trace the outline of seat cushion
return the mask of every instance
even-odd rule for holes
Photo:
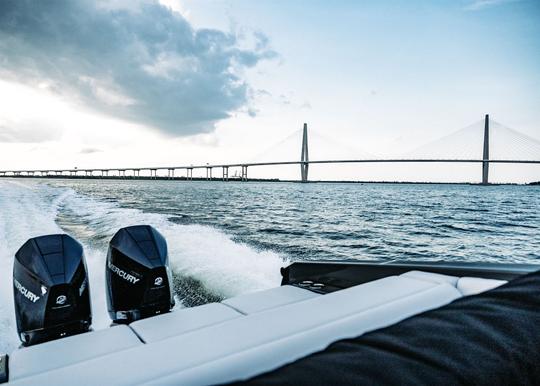
[[[265,290],[259,291],[238,296],[224,300],[222,303],[231,307],[244,314],[250,314],[277,307],[313,298],[321,295],[308,290],[288,285],[278,287]]]
[[[145,343],[153,342],[198,329],[211,325],[242,316],[242,314],[225,305],[217,303],[211,303],[205,305],[177,310],[172,312],[141,320],[131,323],[130,326]]]
[[[501,280],[487,279],[471,277],[463,277],[458,280],[457,285],[457,289],[461,292],[463,296],[474,295],[497,287],[508,282]]]
[[[16,380],[55,369],[71,365],[108,354],[143,345],[139,339],[129,327],[121,325],[101,330],[84,333],[16,350],[9,357],[9,377],[10,381]],[[43,380],[42,384],[48,383]]]
[[[242,379],[283,365],[322,348],[335,340],[353,336],[397,322],[416,313],[443,305],[460,296],[459,292],[452,286],[404,277],[388,277],[376,281],[298,302],[240,317],[128,350],[121,355],[113,354],[42,374],[31,379],[25,378],[27,384],[46,382],[57,384],[69,384],[84,375],[85,382],[93,384],[123,384],[146,383],[196,385],[211,384]]]
[[[392,326],[351,339],[335,342],[326,349],[269,373],[252,378],[246,385],[321,385],[338,384],[343,386],[354,385],[463,385],[493,386],[514,385],[540,385],[540,282],[540,271],[516,279],[505,285],[478,295],[463,297],[446,306],[417,315]]]
[[[343,316],[329,323],[324,323],[282,338],[269,341],[245,350],[240,351],[156,380],[157,384],[169,384],[200,385],[221,383],[244,379],[278,367],[323,349],[336,340],[357,336],[370,331],[396,323],[419,312],[444,305],[461,296],[455,288],[447,284],[441,284],[417,293],[376,306],[347,316]]]
[[[431,281],[437,283],[447,283],[455,287],[456,287],[459,277],[441,274],[436,273],[413,270],[405,273],[400,276],[414,278],[420,280],[424,280]]]

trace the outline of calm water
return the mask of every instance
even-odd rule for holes
[[[84,246],[90,274],[95,328],[106,327],[109,323],[106,311],[104,285],[104,265],[108,241],[121,226],[145,223],[155,226],[167,238],[179,307],[196,305],[255,290],[280,285],[279,268],[295,260],[345,259],[354,260],[443,260],[540,262],[540,186],[497,186],[350,184],[240,183],[159,181],[13,180],[1,179],[0,185],[0,351],[9,352],[18,344],[14,325],[11,282],[11,272],[14,253],[27,238],[49,233],[66,232],[78,239]]]

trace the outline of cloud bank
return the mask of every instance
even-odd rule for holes
[[[24,0],[1,0],[0,5],[0,75],[5,78],[46,88],[108,115],[147,125],[173,136],[182,136],[210,132],[217,121],[227,118],[232,112],[249,107],[249,86],[243,76],[244,70],[256,66],[260,61],[273,58],[277,55],[269,46],[268,40],[263,34],[254,34],[252,48],[245,48],[245,42],[235,33],[209,29],[196,29],[180,14],[154,1],[135,0],[131,1],[52,0],[48,1]]]

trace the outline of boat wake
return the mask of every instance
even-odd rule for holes
[[[177,303],[177,307],[195,306],[248,292],[276,286],[280,283],[279,268],[287,263],[285,259],[273,251],[258,251],[247,245],[236,242],[230,236],[219,230],[208,226],[175,224],[164,214],[149,213],[136,209],[123,208],[114,202],[100,200],[80,194],[70,188],[61,188],[34,181],[21,182],[5,180],[0,182],[0,277],[0,351],[9,353],[19,345],[15,324],[11,275],[14,255],[17,250],[28,238],[51,233],[68,233],[83,244],[89,273],[92,301],[94,329],[106,328],[110,323],[106,307],[104,269],[109,240],[119,228],[132,225],[145,224],[152,225],[162,233],[167,241]]]

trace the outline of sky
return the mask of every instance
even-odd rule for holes
[[[0,169],[131,167],[300,159],[301,125],[308,123],[311,159],[381,157],[417,153],[428,148],[441,154],[481,155],[482,119],[487,112],[501,126],[492,132],[494,156],[540,158],[540,80],[540,3],[536,0],[380,1],[163,0],[66,1],[5,0],[0,3]],[[311,179],[443,181],[479,181],[480,165],[365,164],[310,167]],[[540,165],[491,165],[492,181],[522,182],[540,180]],[[250,168],[251,177],[299,178],[299,166]],[[469,131],[447,136],[472,124]],[[518,138],[505,126],[523,133]]]

